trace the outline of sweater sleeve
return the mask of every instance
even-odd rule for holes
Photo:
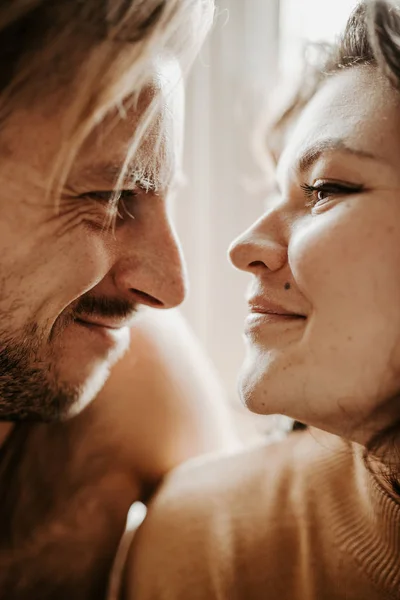
[[[169,481],[149,510],[147,517],[135,537],[128,557],[126,575],[126,600],[208,600],[229,598],[229,590],[232,584],[230,548],[229,518],[222,518],[218,505],[218,499],[208,498],[204,492],[198,494],[198,484],[192,487],[181,474]]]
[[[249,451],[196,466],[179,468],[167,480],[149,509],[147,517],[135,537],[127,563],[127,600],[230,600],[234,598],[259,599],[265,589],[273,587],[275,594],[274,598],[296,597],[295,592],[290,596],[290,581],[296,582],[298,565],[295,523],[288,497],[288,489],[291,471],[293,439],[283,444],[261,446]],[[286,560],[284,569],[278,569],[283,554]]]

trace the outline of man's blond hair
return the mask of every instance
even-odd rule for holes
[[[184,70],[190,64],[211,24],[213,15],[213,0],[3,0],[0,7],[0,135],[2,121],[18,103],[33,103],[58,87],[72,89],[74,97],[67,109],[63,123],[63,137],[60,141],[60,149],[55,161],[53,177],[49,188],[52,195],[60,191],[79,149],[89,134],[111,109],[120,106],[126,97],[135,100],[145,84],[151,60],[158,54],[167,51],[178,57]],[[157,106],[157,92],[138,125],[126,165],[153,121]],[[115,185],[123,180],[123,171]]]

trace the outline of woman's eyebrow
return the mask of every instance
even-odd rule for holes
[[[325,153],[331,151],[338,151],[344,153],[353,155],[361,158],[378,161],[383,161],[383,159],[370,152],[350,147],[343,139],[337,138],[328,138],[326,139],[320,140],[308,147],[306,149],[301,155],[296,164],[296,171],[302,173],[310,169],[317,160]]]

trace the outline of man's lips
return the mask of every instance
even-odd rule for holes
[[[129,337],[128,321],[119,319],[114,321],[109,318],[99,317],[76,315],[73,321],[74,326],[79,328],[79,335],[76,335],[77,331],[74,327],[70,331],[75,340],[72,343],[79,347],[80,344],[84,344],[85,350],[89,352],[88,356],[95,355],[104,351],[109,352],[117,347],[121,347]]]
[[[130,326],[133,317],[132,316],[128,319],[115,319],[93,316],[88,317],[81,315],[75,317],[75,321],[84,325],[93,326],[117,331],[125,327]]]

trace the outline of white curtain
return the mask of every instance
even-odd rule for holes
[[[234,270],[227,260],[227,249],[231,241],[262,212],[262,197],[248,191],[248,184],[259,179],[260,175],[255,169],[250,154],[250,149],[255,121],[264,102],[266,91],[275,84],[278,62],[279,0],[220,0],[214,29],[193,71],[188,85],[187,102],[185,154],[185,167],[188,183],[178,199],[175,212],[175,220],[187,260],[191,287],[189,297],[183,307],[183,311],[215,364],[230,396],[235,399],[237,373],[243,357],[242,329],[246,310],[243,294],[250,277]]]

